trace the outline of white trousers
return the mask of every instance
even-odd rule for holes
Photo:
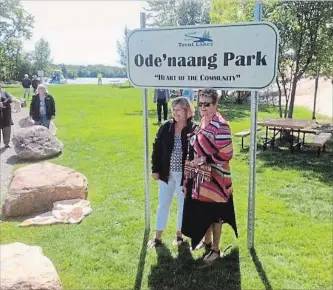
[[[177,212],[177,231],[181,231],[182,223],[183,210],[184,200],[184,195],[182,191],[181,181],[182,181],[182,172],[170,172],[168,183],[166,183],[163,181],[159,180],[159,203],[157,211],[156,228],[157,231],[161,231],[166,229],[167,224],[171,205],[174,194],[177,198],[178,209]]]

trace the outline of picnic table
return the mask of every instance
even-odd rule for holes
[[[280,140],[283,131],[290,131],[292,136],[294,135],[294,132],[297,132],[297,138],[295,142],[294,138],[290,138],[290,149],[293,153],[295,147],[301,148],[304,144],[305,134],[307,133],[311,133],[315,134],[315,131],[311,131],[310,128],[313,123],[313,120],[292,119],[290,118],[280,118],[276,119],[272,118],[270,119],[265,119],[258,122],[258,126],[259,125],[266,127],[266,131],[264,140],[263,145],[263,150],[267,149],[267,144],[269,144],[274,148],[276,137],[280,133]],[[269,139],[268,134],[269,129],[273,130],[273,136]],[[303,134],[303,140],[300,140],[300,135],[301,131]]]

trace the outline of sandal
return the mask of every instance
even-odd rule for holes
[[[176,239],[173,241],[173,245],[176,246],[180,246],[184,241],[183,237],[177,236],[176,235]]]
[[[220,259],[221,256],[220,251],[217,251],[213,249],[211,249],[209,253],[203,258],[203,261],[204,263],[209,265],[213,264],[216,260]]]
[[[209,252],[212,246],[212,242],[207,243],[203,241],[201,241],[196,247],[194,250],[199,250],[203,248],[204,248],[206,249],[204,250]]]
[[[150,248],[155,248],[159,247],[163,245],[163,243],[161,239],[153,238],[153,239],[149,241],[147,245],[149,249]]]

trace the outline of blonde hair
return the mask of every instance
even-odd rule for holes
[[[36,93],[39,93],[39,89],[42,89],[40,88],[44,89],[46,94],[48,94],[48,92],[47,87],[43,84],[39,84],[36,91],[38,92]]]
[[[176,105],[180,105],[183,109],[185,109],[187,114],[187,118],[191,118],[194,117],[195,112],[195,108],[193,104],[191,102],[187,97],[177,97],[172,101],[171,106],[173,109]]]

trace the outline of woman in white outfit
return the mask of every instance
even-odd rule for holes
[[[193,120],[194,112],[194,107],[188,98],[180,97],[173,100],[171,106],[173,118],[161,125],[157,134],[153,145],[152,162],[152,176],[154,180],[158,180],[159,184],[159,203],[157,211],[156,226],[156,233],[154,238],[149,242],[148,246],[152,248],[162,245],[162,235],[167,225],[171,205],[174,195],[177,199],[178,208],[177,215],[177,227],[176,238],[173,244],[180,245],[183,241],[181,230],[184,199],[184,195],[182,190],[183,170],[188,148],[188,139],[187,135],[192,132],[195,127]]]

